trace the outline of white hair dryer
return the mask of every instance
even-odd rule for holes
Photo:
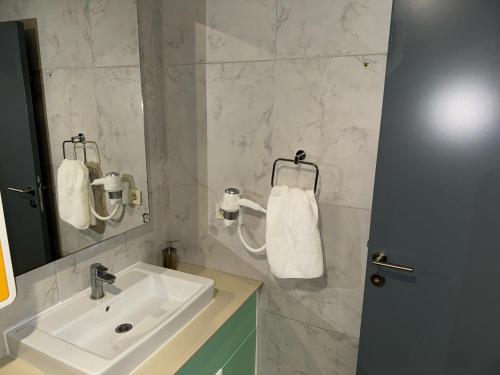
[[[231,226],[238,218],[238,234],[242,243],[247,250],[254,253],[260,253],[264,251],[266,246],[265,244],[258,248],[253,248],[249,246],[243,236],[241,228],[244,223],[243,214],[239,211],[246,207],[258,212],[267,213],[266,209],[261,206],[257,203],[249,199],[244,198],[240,198],[240,191],[236,188],[225,188],[224,195],[221,203],[219,212],[223,219],[226,227]]]
[[[107,194],[110,201],[113,206],[121,202],[122,200],[122,193],[123,187],[122,178],[118,172],[110,172],[105,175],[105,177],[103,178],[96,179],[90,184],[94,186],[100,185],[104,185],[104,189]]]
[[[97,213],[93,205],[91,203],[91,211],[94,216],[99,219],[105,221],[111,219],[115,215],[122,204],[122,195],[123,185],[122,178],[118,172],[108,172],[104,178],[95,179],[91,184],[93,186],[104,185],[104,190],[107,195],[112,207],[114,207],[112,213],[107,216],[102,216]]]

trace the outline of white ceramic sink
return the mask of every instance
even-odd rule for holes
[[[105,285],[105,296],[97,301],[90,299],[90,290],[85,291],[65,302],[6,332],[6,337],[11,355],[24,359],[48,374],[128,374],[170,339],[212,301],[214,289],[213,280],[142,263],[138,263],[118,274],[114,285]],[[133,327],[128,331],[120,333],[116,332],[117,327],[124,324],[129,324]]]

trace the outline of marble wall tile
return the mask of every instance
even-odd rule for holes
[[[220,242],[210,236],[203,235],[200,240],[200,248],[196,249],[191,248],[184,252],[184,258],[187,262],[206,266],[211,268],[265,282],[267,278],[268,266],[266,260],[257,258],[244,253],[245,249],[232,249],[225,246]],[[265,295],[260,308],[266,308],[267,304],[267,298]]]
[[[22,19],[22,17],[20,13],[19,5],[19,1],[17,0],[4,0],[0,2],[0,22],[9,21],[20,19]]]
[[[317,163],[320,169],[320,189],[319,200],[346,206],[369,209],[371,206],[381,112],[385,69],[385,56],[370,56],[369,58],[357,57],[322,58],[285,61],[276,62],[276,96],[271,121],[273,125],[272,144],[274,157],[285,156],[292,157],[297,149],[305,149],[308,153],[308,159]],[[310,173],[301,180],[309,187],[312,185],[313,177]],[[369,61],[369,67],[364,66],[365,61]],[[287,182],[282,179],[280,183]]]
[[[297,320],[327,329],[333,330],[357,338],[359,334],[364,286],[366,255],[366,246],[368,237],[370,217],[370,211],[354,209],[326,204],[320,204],[321,228],[325,265],[325,273],[323,277],[309,280],[291,279],[279,279],[272,277],[269,286],[270,295],[269,302],[269,311]]]
[[[13,303],[3,309],[0,314],[0,332],[4,332],[8,328],[27,318],[34,316],[39,312],[52,306],[59,302],[56,272],[54,262],[19,276],[16,279],[17,296]],[[0,340],[0,357],[7,355],[7,348],[4,340]]]
[[[206,58],[206,49],[205,45],[206,39],[206,4],[207,0],[170,0],[168,1],[163,1],[161,10],[162,16],[163,57],[166,64],[187,64],[199,62],[204,62]]]
[[[246,192],[267,193],[269,189],[270,173],[272,165],[272,125],[271,118],[274,107],[274,62],[243,63],[211,64],[206,66],[207,72],[207,134],[206,138],[207,156],[207,182],[209,187],[223,188],[229,186],[235,186]]]
[[[201,144],[206,141],[203,138],[206,120],[206,70],[204,65],[177,65],[165,67],[165,91],[166,123],[167,147],[166,162],[163,166],[164,183],[190,184],[195,185],[201,182],[201,169],[206,169],[206,164],[199,163],[199,157],[202,151]]]
[[[196,249],[191,248],[184,252],[184,258],[189,263],[202,265],[210,268],[256,280],[262,281],[264,284],[263,288],[259,291],[259,299],[258,308],[262,310],[267,310],[270,291],[268,287],[269,283],[268,275],[269,275],[268,265],[265,258],[252,256],[244,248],[229,248],[210,235],[202,235],[200,239],[200,247]]]
[[[139,66],[139,46],[137,22],[137,0],[90,0],[88,6],[92,41],[91,45],[94,67],[113,66]]]
[[[269,60],[274,58],[275,24],[276,4],[275,0],[206,0],[206,62],[250,61],[255,60]]]
[[[179,241],[175,246],[180,252],[185,253],[187,249],[194,249],[198,250],[199,236],[200,238],[199,227],[199,204],[198,187],[193,185],[170,184],[167,191],[164,192],[165,199],[168,199],[168,205],[164,213],[165,216],[163,220],[168,228],[164,241],[173,240]],[[185,255],[181,261],[187,261]],[[200,264],[198,260],[195,264]]]
[[[92,64],[92,56],[90,42],[90,26],[87,0],[54,0],[48,1],[30,0],[26,0],[18,3],[19,14],[21,18],[36,18],[37,22],[41,56],[42,69],[54,68],[83,67],[90,67]]]
[[[125,235],[120,235],[97,244],[87,249],[65,257],[60,259],[55,262],[55,266],[57,273],[57,283],[59,290],[59,298],[63,301],[82,291],[90,286],[90,275],[89,268],[92,263],[98,262],[109,268],[110,272],[115,273],[134,263],[134,258],[128,256],[125,238]]]
[[[97,108],[98,143],[100,148],[102,167],[104,171],[118,171],[123,174],[129,174],[136,178],[146,178],[144,122],[143,104],[140,75],[140,69],[136,67],[120,67],[116,68],[98,68],[94,70],[95,86],[95,93]]]
[[[126,239],[127,254],[129,258],[130,262],[141,261],[155,265],[162,265],[162,253],[161,251],[164,247],[161,241],[161,221],[153,221],[146,225],[138,227],[125,233]]]
[[[332,56],[361,54],[386,53],[387,49],[392,0],[316,0],[312,1],[304,0],[277,0],[277,58],[311,57],[318,56]]]
[[[83,248],[87,247],[87,243],[82,244],[83,240],[82,235],[79,230],[78,230],[69,224],[59,219],[58,222],[58,227],[61,252],[61,256],[66,256],[78,251]]]
[[[274,58],[275,36],[275,0],[192,0],[188,1],[174,0],[164,3],[163,12],[166,18],[163,34],[165,39],[164,46],[167,63],[171,65],[204,62],[219,62],[269,60]]]
[[[267,367],[268,374],[277,375],[301,374],[314,375],[354,375],[356,371],[356,365],[358,346],[358,340],[349,337],[333,331],[326,330],[300,322],[288,319],[269,313],[267,318],[268,332]]]
[[[77,69],[47,69],[43,71],[43,79],[45,104],[52,165],[59,166],[63,159],[62,142],[79,133],[83,133],[90,139],[97,139],[97,117],[94,90],[94,78],[93,69]],[[73,158],[73,149],[70,144],[66,146],[67,157]],[[96,160],[95,155],[92,151],[89,155],[89,160]]]

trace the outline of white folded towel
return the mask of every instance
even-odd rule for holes
[[[59,215],[60,219],[80,230],[87,229],[94,219],[90,212],[91,194],[89,176],[89,171],[82,161],[78,160],[72,160],[64,159],[58,170],[57,182],[58,202]]]
[[[267,254],[271,272],[278,278],[299,278],[308,279],[323,276],[323,260],[322,247],[318,224],[318,207],[313,190],[305,190],[283,186],[274,186],[271,191],[267,206],[266,240]]]

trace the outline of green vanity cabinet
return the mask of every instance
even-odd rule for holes
[[[215,375],[219,369],[223,369],[222,375],[255,375],[256,343],[256,317],[257,295],[255,293],[233,314],[207,343],[184,365],[178,373],[178,375]]]
[[[241,345],[229,360],[223,367],[223,375],[255,375],[256,344],[256,328],[245,341]]]

